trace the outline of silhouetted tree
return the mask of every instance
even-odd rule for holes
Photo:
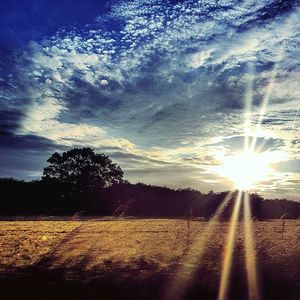
[[[114,164],[110,158],[103,154],[96,154],[92,148],[75,148],[62,154],[62,155],[56,152],[46,161],[50,164],[44,168],[43,177],[43,182],[56,182],[67,187],[64,194],[64,199],[73,199],[73,204],[76,209],[83,209],[91,211],[99,210],[99,207],[103,204],[101,200],[101,190],[115,184],[123,183],[123,172],[119,165]]]
[[[110,158],[103,154],[96,154],[92,148],[75,148],[61,154],[55,152],[47,161],[50,165],[44,168],[43,177],[44,181],[49,179],[57,181],[61,183],[75,185],[84,189],[92,189],[96,187],[108,187],[115,183],[123,183],[123,172],[119,165],[114,164]]]

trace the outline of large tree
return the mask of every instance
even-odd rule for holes
[[[115,183],[123,183],[123,172],[119,165],[114,164],[110,158],[103,154],[96,154],[92,148],[75,148],[61,154],[56,152],[46,161],[50,164],[44,168],[43,177],[44,180],[50,179],[55,180],[61,183],[69,184],[75,186],[78,190],[85,191],[89,191],[95,188],[101,188],[109,186]]]

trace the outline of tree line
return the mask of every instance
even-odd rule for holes
[[[180,218],[189,216],[209,219],[213,214],[226,196],[228,192],[217,193],[211,192],[205,193],[192,189],[173,189],[165,187],[147,185],[142,183],[132,184],[124,180],[124,174],[121,168],[105,155],[96,153],[90,148],[76,148],[61,154],[55,152],[48,160],[48,166],[44,167],[43,177],[39,180],[28,182],[18,180],[11,178],[0,178],[0,190],[1,194],[0,207],[0,215],[72,215],[79,212],[82,214],[95,215],[130,216],[143,217],[171,217]],[[286,214],[286,218],[298,218],[300,214],[300,203],[284,199],[265,200],[259,194],[250,194],[250,202],[253,216],[258,219],[274,219]],[[234,192],[221,217],[226,219],[230,216],[237,191]]]

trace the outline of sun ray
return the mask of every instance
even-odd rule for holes
[[[201,234],[192,245],[190,250],[181,262],[181,264],[175,275],[167,286],[164,292],[162,299],[165,300],[179,300],[183,299],[186,292],[190,286],[191,282],[194,277],[195,273],[201,264],[201,260],[206,249],[209,239],[215,231],[218,221],[226,206],[232,197],[233,193],[229,192],[224,199],[218,208],[214,215],[210,220]]]
[[[254,152],[256,148],[257,136],[260,129],[267,110],[271,94],[274,86],[275,80],[279,70],[279,64],[280,62],[283,58],[285,45],[287,40],[285,36],[278,51],[278,53],[273,66],[270,76],[269,82],[264,96],[261,103],[259,113],[258,121],[256,125],[255,133],[250,146],[250,151]],[[290,18],[282,27],[282,31],[287,36],[286,32],[290,32],[286,29],[290,27],[291,27],[291,22],[295,22],[293,18]]]
[[[249,195],[246,191],[244,194],[244,239],[245,254],[246,262],[246,267],[248,287],[248,300],[258,300],[262,297],[260,297],[258,281],[257,265],[256,258],[256,254],[253,236],[252,228],[251,209],[249,201]]]
[[[256,125],[255,134],[255,135],[252,140],[250,147],[251,152],[252,151],[255,151],[257,139],[257,134],[259,131],[263,121],[265,115],[267,110],[267,108],[271,94],[273,87],[275,78],[277,73],[278,65],[277,63],[276,63],[272,70],[268,86],[265,94],[262,100],[260,108],[258,121]]]
[[[253,89],[254,73],[254,69],[253,64],[249,64],[249,75],[250,73],[249,79],[247,83],[245,94],[245,98],[244,115],[245,120],[244,125],[244,148],[245,150],[249,148],[250,124],[251,126],[251,116],[253,97]]]
[[[222,267],[221,278],[219,287],[219,291],[218,300],[224,300],[228,299],[228,290],[231,271],[233,253],[238,222],[241,202],[242,192],[238,191],[237,197],[235,203],[229,226],[229,230],[226,243],[225,248]]]

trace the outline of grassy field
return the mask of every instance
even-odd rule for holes
[[[180,297],[184,299],[216,299],[219,285],[224,247],[228,230],[228,222],[219,222],[212,225],[213,231],[208,237],[207,230],[208,222],[179,220],[146,219],[99,220],[0,221],[0,250],[1,254],[0,271],[0,289],[12,298],[18,298],[25,295],[35,298],[41,298],[106,299],[164,299],[170,290],[179,289],[182,284],[185,291]],[[300,220],[287,220],[282,233],[282,220],[254,221],[252,228],[257,256],[258,276],[262,299],[300,299]],[[233,266],[230,284],[231,295],[229,299],[247,299],[247,288],[245,272],[244,232],[243,223],[239,221],[233,256]]]

